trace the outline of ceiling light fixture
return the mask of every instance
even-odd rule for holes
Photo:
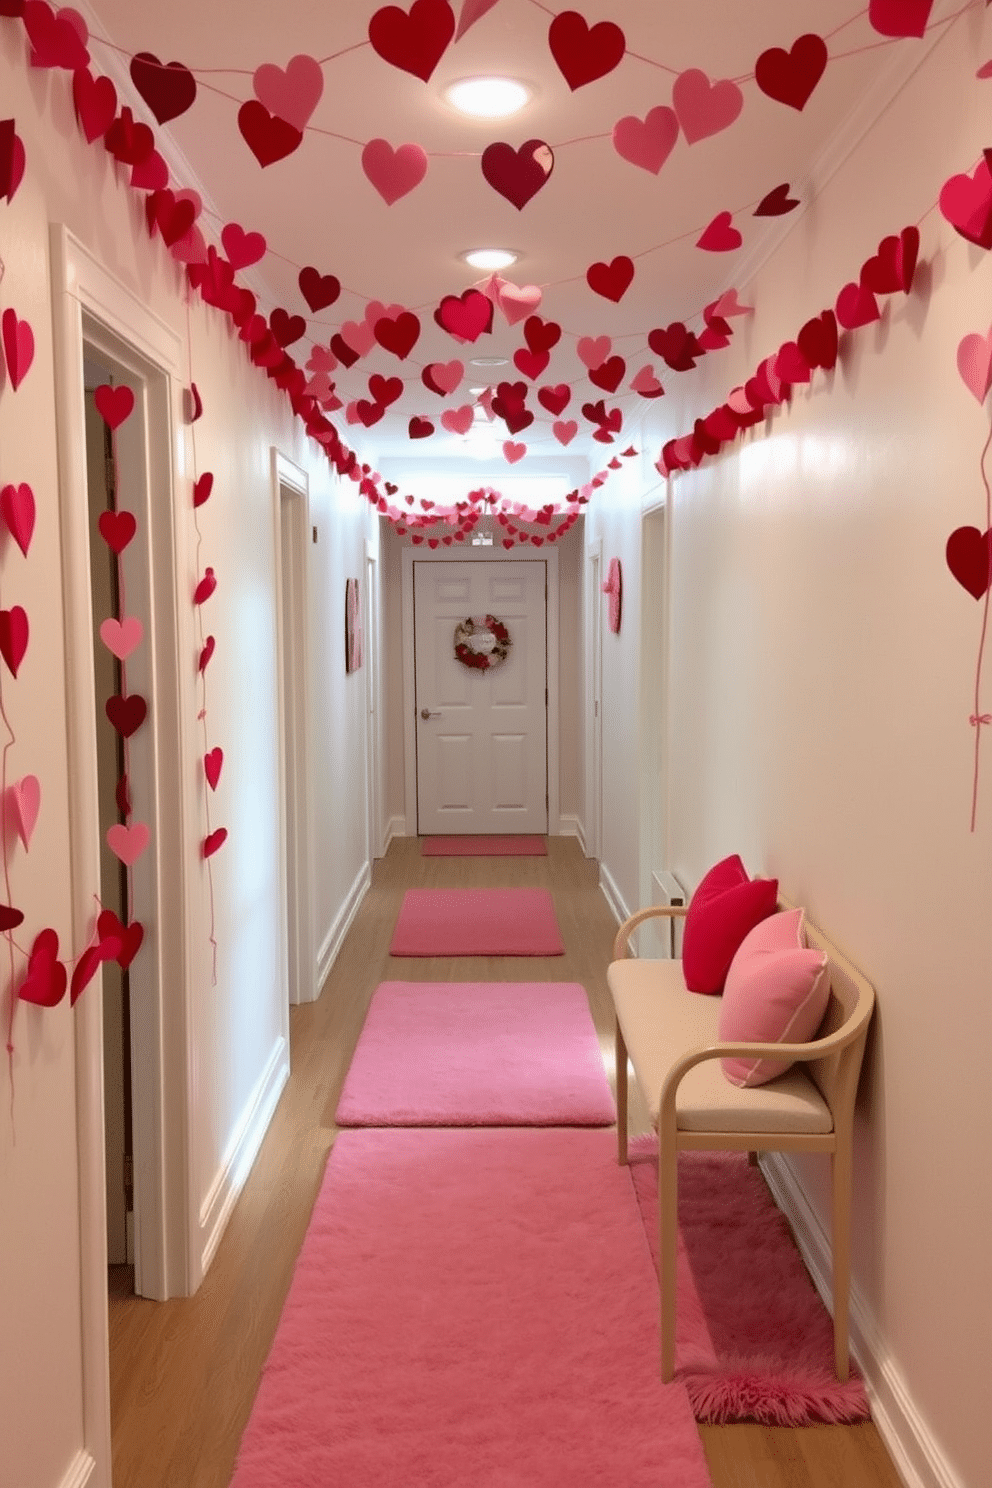
[[[461,113],[480,119],[495,119],[509,117],[519,112],[530,101],[531,92],[525,85],[513,79],[493,77],[477,77],[461,80],[449,86],[443,94],[451,106]]]
[[[470,359],[470,365],[480,367],[495,367],[508,365],[509,359],[502,357],[478,357]]]
[[[489,248],[467,251],[462,256],[465,262],[474,268],[486,271],[497,271],[508,267],[516,262],[519,256],[516,252],[504,249]]]

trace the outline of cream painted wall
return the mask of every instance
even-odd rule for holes
[[[874,981],[880,1004],[860,1099],[855,1175],[855,1295],[873,1376],[915,1482],[978,1488],[988,1480],[988,1339],[992,1334],[992,1286],[987,1255],[992,1223],[986,1057],[992,1032],[992,733],[984,733],[978,829],[969,831],[974,731],[969,727],[982,611],[944,566],[945,540],[958,525],[986,526],[979,457],[990,423],[956,374],[955,353],[963,334],[988,331],[992,302],[992,258],[962,241],[931,207],[948,175],[971,169],[987,142],[988,85],[973,76],[992,51],[992,26],[986,11],[972,10],[948,33],[834,177],[810,183],[816,199],[752,282],[737,285],[754,311],[727,351],[706,358],[695,381],[672,375],[655,419],[653,453],[721,400],[807,319],[829,305],[883,236],[921,218],[922,258],[913,297],[891,296],[879,324],[842,338],[840,363],[724,454],[669,482],[673,551],[671,615],[671,864],[691,887],[715,859],[738,850],[752,871],[774,875]],[[633,502],[616,511],[612,486],[589,525],[636,570],[637,512]],[[631,878],[622,834],[633,826],[619,777],[612,782],[623,818],[607,830],[605,866],[624,887]],[[825,1167],[810,1160],[793,1168],[821,1223],[828,1217]],[[615,768],[630,761],[624,714],[607,707],[607,756]],[[992,665],[986,660],[982,710],[992,712]],[[624,690],[632,675],[622,652],[612,685]]]
[[[218,949],[216,986],[212,981],[210,895],[197,841],[189,843],[190,986],[166,988],[165,1009],[189,1004],[195,1093],[188,1136],[193,1227],[204,1245],[244,1175],[236,1163],[252,1152],[238,1146],[266,1071],[276,1088],[285,1020],[279,879],[280,825],[276,538],[272,446],[305,471],[319,542],[309,548],[310,645],[316,941],[321,946],[366,869],[365,672],[344,676],[344,578],[365,578],[365,539],[377,543],[377,525],[351,481],[339,482],[292,416],[285,399],[248,359],[221,315],[195,301],[187,312],[179,269],[158,240],[148,240],[140,207],[103,151],[86,146],[75,127],[68,79],[25,67],[22,28],[0,27],[0,113],[14,116],[28,156],[25,178],[12,204],[0,203],[1,303],[32,323],[37,347],[34,364],[18,393],[0,386],[0,483],[28,481],[35,492],[39,517],[27,560],[5,539],[0,554],[2,604],[24,604],[30,619],[30,647],[17,679],[3,673],[3,700],[16,737],[7,757],[7,780],[32,772],[42,783],[42,809],[29,854],[11,852],[11,897],[26,915],[18,946],[51,924],[71,955],[69,835],[61,575],[49,225],[59,221],[182,340],[205,407],[195,431],[197,468],[215,472],[213,495],[200,512],[200,565],[214,566],[219,588],[203,608],[204,628],[217,639],[208,674],[207,740],[225,751],[224,773],[212,805],[212,824],[228,827],[231,838],[213,861],[213,915]],[[110,1483],[101,1440],[85,1439],[78,1235],[75,1018],[66,1001],[51,1012],[20,1005],[15,1012],[12,1059],[0,1061],[0,1478],[3,1488],[56,1488],[69,1472],[84,1472],[87,1445],[98,1454],[91,1488]],[[191,599],[195,578],[189,473],[193,453],[188,429],[175,439],[177,550],[192,560],[180,576],[175,608],[190,660],[188,673],[160,681],[176,691],[190,751],[183,784],[193,821],[203,820],[202,744]],[[5,1040],[12,985],[23,977],[23,956],[11,951],[0,989]]]

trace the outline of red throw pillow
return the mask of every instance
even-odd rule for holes
[[[778,879],[750,879],[739,856],[733,855],[716,864],[701,880],[690,902],[684,926],[682,953],[683,976],[688,990],[706,994],[720,994],[732,960],[745,937],[757,924],[777,909]]]

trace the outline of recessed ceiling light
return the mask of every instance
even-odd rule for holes
[[[480,357],[470,359],[471,366],[486,367],[491,367],[508,365],[509,359],[501,357]]]
[[[464,261],[474,268],[487,271],[496,271],[508,267],[517,261],[519,255],[512,251],[504,249],[488,248],[469,251],[463,254]]]
[[[462,80],[451,85],[445,91],[445,96],[452,107],[464,114],[483,119],[505,118],[517,113],[530,101],[531,91],[521,83],[512,79],[492,77],[477,77]]]

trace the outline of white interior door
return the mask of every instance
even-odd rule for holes
[[[413,564],[418,828],[419,833],[545,833],[548,828],[547,720],[547,572],[544,560],[487,562],[418,561]],[[506,624],[512,645],[504,662],[486,671],[467,667],[454,657],[454,630],[461,621],[490,614]]]

